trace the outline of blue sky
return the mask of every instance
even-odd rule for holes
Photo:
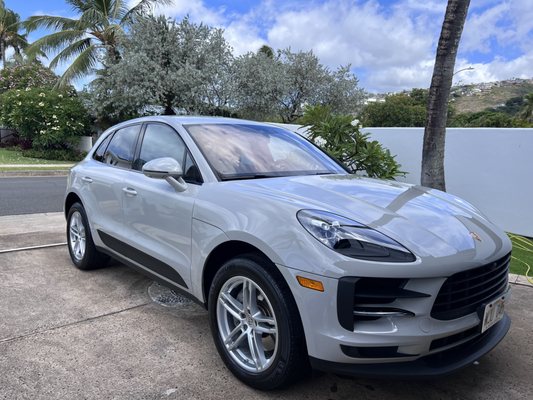
[[[174,0],[174,4],[156,11],[178,19],[188,14],[193,21],[224,28],[226,37],[237,55],[256,50],[265,43],[275,48],[290,48],[294,50],[313,50],[324,64],[332,68],[351,63],[353,72],[357,75],[363,88],[375,92],[396,91],[417,87],[429,87],[436,47],[446,4],[445,0],[344,0],[303,1],[299,0]],[[456,70],[472,66],[473,70],[457,73],[455,83],[483,82],[513,78],[533,78],[533,9],[532,0],[472,0],[457,59]],[[63,0],[5,0],[6,6],[19,13],[22,18],[43,13],[66,16],[76,16]],[[45,32],[39,31],[31,33],[30,40],[34,40]],[[60,66],[56,72],[60,73],[65,66]]]

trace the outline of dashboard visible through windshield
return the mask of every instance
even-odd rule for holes
[[[192,137],[215,172],[221,180],[246,179],[284,176],[347,173],[335,161],[303,138],[292,132],[273,126],[246,124],[198,124],[184,126]]]

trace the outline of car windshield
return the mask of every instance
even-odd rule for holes
[[[197,124],[184,126],[187,130],[221,180],[245,179],[300,175],[337,174],[346,172],[339,164],[306,140],[295,133],[273,126],[246,124]]]

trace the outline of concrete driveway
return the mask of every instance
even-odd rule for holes
[[[206,311],[191,303],[168,307],[153,302],[147,293],[153,282],[121,265],[89,272],[79,271],[71,265],[64,241],[65,221],[60,213],[49,214],[0,217],[0,399],[94,399],[98,398],[135,399],[246,399],[250,398],[317,399],[522,399],[531,398],[533,391],[533,334],[533,288],[513,284],[513,297],[508,309],[513,321],[510,333],[498,347],[475,365],[449,377],[428,381],[403,381],[352,379],[318,373],[284,391],[265,393],[248,388],[234,378],[220,360],[211,339]],[[50,243],[59,245],[49,248],[10,252],[1,252],[9,249]]]

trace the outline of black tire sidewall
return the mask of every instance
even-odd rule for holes
[[[90,228],[84,207],[79,203],[74,203],[69,210],[67,218],[67,245],[70,256],[73,263],[76,267],[82,270],[92,269],[91,268],[90,262],[93,255],[92,253],[96,251],[93,243]],[[81,260],[77,260],[74,256],[70,243],[70,223],[72,216],[76,211],[80,213],[85,230],[86,236],[85,252],[83,257]]]
[[[290,370],[293,341],[291,337],[295,332],[289,320],[291,305],[285,297],[279,283],[258,260],[246,257],[238,257],[227,262],[215,275],[209,294],[209,315],[211,331],[218,351],[227,367],[241,380],[253,387],[266,390],[278,388],[288,381],[288,376],[294,374]],[[252,373],[245,370],[236,363],[226,349],[220,336],[217,319],[217,302],[219,293],[224,283],[234,276],[243,276],[253,280],[262,289],[269,300],[274,312],[278,329],[278,348],[273,363],[264,371],[257,373]]]

